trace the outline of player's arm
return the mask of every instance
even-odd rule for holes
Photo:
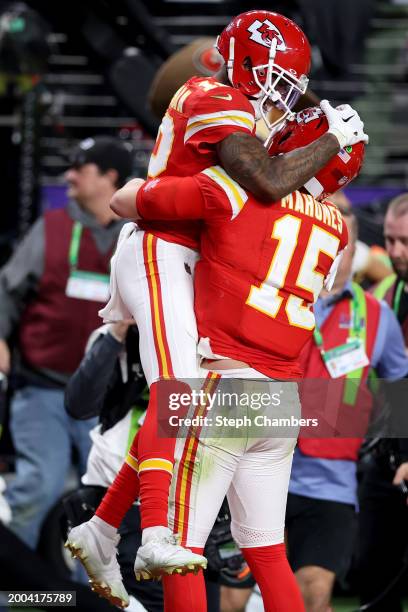
[[[119,216],[126,219],[138,220],[139,218],[136,207],[136,197],[139,190],[145,182],[143,179],[135,178],[126,183],[122,188],[115,192],[110,202],[110,208]]]
[[[317,173],[343,147],[361,141],[368,142],[368,136],[363,132],[364,125],[355,111],[348,105],[334,110],[327,101],[323,101],[321,107],[327,116],[329,124],[329,131],[311,144],[284,155],[271,158],[262,144],[249,134],[242,132],[231,133],[217,145],[217,151],[221,164],[230,176],[251,192],[260,200],[268,202],[279,200],[300,187]]]
[[[217,150],[221,164],[230,176],[255,195],[257,199],[266,202],[276,202],[301,187],[321,169],[340,149],[338,141],[332,134],[327,133],[309,145],[286,154],[271,158],[262,144],[255,138],[247,134],[237,132],[230,135],[218,145]]]
[[[113,195],[110,205],[112,210],[120,216],[135,220],[167,220],[190,219],[202,219],[205,215],[205,202],[198,183],[194,177],[164,177],[146,182],[141,179],[133,179]]]

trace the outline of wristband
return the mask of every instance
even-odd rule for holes
[[[346,135],[337,128],[336,127],[332,127],[326,132],[333,134],[337,139],[339,143],[340,149],[342,149],[346,146],[348,139]]]

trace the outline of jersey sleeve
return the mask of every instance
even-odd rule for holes
[[[347,246],[349,241],[349,234],[346,222],[340,212],[343,221],[342,222],[342,229],[341,233],[339,250],[343,251]]]
[[[193,177],[163,177],[146,182],[138,192],[136,198],[136,208],[138,213],[143,220],[168,220],[191,219],[202,219],[205,215],[205,202],[198,183]]]
[[[192,96],[193,100],[186,100],[188,116],[183,144],[198,147],[202,153],[213,148],[215,144],[221,141],[233,132],[243,132],[254,136],[255,130],[255,118],[253,108],[248,99],[232,87],[220,85],[214,88]]]
[[[154,179],[145,183],[136,195],[136,208],[138,213],[143,220],[163,220],[202,219],[206,220],[227,219],[232,220],[239,214],[248,199],[248,194],[219,166],[214,166],[192,177],[166,177]]]
[[[239,214],[249,197],[246,191],[235,181],[231,178],[221,166],[213,166],[195,175],[205,199],[206,213],[206,218],[213,218],[217,217],[232,220]]]

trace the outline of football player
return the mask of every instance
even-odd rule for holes
[[[336,208],[320,204],[310,196],[296,192],[272,207],[267,207],[250,196],[219,167],[212,167],[195,178],[175,179],[170,177],[148,183],[138,196],[138,211],[141,217],[154,219],[205,218],[207,224],[202,239],[202,260],[198,265],[196,280],[196,311],[199,323],[201,352],[208,358],[226,355],[235,361],[217,362],[218,370],[222,365],[241,369],[238,376],[244,378],[248,367],[251,376],[266,375],[279,378],[300,376],[296,356],[313,329],[313,315],[309,307],[319,292],[324,276],[338,252],[346,243],[345,227]],[[362,145],[357,145],[334,157],[328,165],[307,183],[307,189],[317,198],[323,198],[353,178],[360,168],[362,159]],[[189,487],[179,485],[186,469],[180,467],[184,449],[178,448],[177,474],[173,480],[172,510],[178,517],[173,527],[183,535],[182,543],[196,545],[199,553],[204,542],[189,541],[188,535],[191,521],[197,512],[179,511],[196,498]],[[295,147],[305,145],[327,130],[327,123],[319,108],[298,114],[290,140]],[[137,191],[142,181],[138,179],[128,184],[122,204],[127,206],[126,215],[136,217],[135,203]],[[122,260],[116,280],[119,285],[127,286],[136,301],[140,298],[138,285],[132,283]],[[158,569],[138,556],[135,567],[140,576],[153,575]],[[211,523],[213,510],[206,502],[201,504],[201,511]],[[282,476],[284,483],[290,468],[291,452]],[[120,259],[128,257],[131,253],[119,248]],[[290,151],[290,143],[285,129],[285,148]],[[184,491],[184,500],[177,499],[176,491]],[[169,592],[177,592],[177,577],[173,577],[176,588]],[[238,542],[245,548],[245,540],[238,538]],[[251,264],[251,275],[244,273]],[[279,152],[279,134],[275,151]],[[282,490],[286,500],[286,484]],[[199,196],[202,190],[206,197]]]
[[[319,140],[298,151],[272,159],[253,134],[256,116],[265,115],[272,103],[281,115],[270,124],[274,128],[282,117],[290,115],[290,109],[306,87],[310,61],[310,49],[305,36],[295,24],[283,16],[263,11],[251,11],[235,18],[218,38],[218,48],[226,63],[221,73],[214,78],[192,78],[176,93],[163,120],[149,166],[149,178],[170,175],[191,175],[217,163],[262,201],[273,202],[290,193],[311,177],[343,146],[367,139],[357,113],[348,106],[335,110],[326,102],[321,104],[329,119],[329,130]],[[174,441],[156,438],[156,382],[161,377],[190,377],[197,367],[196,346],[197,334],[193,308],[192,276],[197,259],[200,222],[184,221],[166,222],[145,220],[140,223],[140,232],[122,235],[121,244],[130,247],[134,257],[127,270],[138,287],[140,300],[131,307],[140,332],[140,353],[146,377],[151,387],[151,398],[146,420],[118,476],[98,510],[93,523],[74,533],[77,546],[87,555],[97,554],[92,536],[98,529],[100,538],[104,534],[107,549],[114,544],[114,535],[123,515],[133,502],[140,485],[144,554],[155,556],[155,562],[171,570],[178,567],[191,568],[205,564],[204,558],[190,553],[175,545],[167,526],[168,487],[172,476]],[[113,299],[102,313],[110,320],[118,319],[118,305]],[[75,548],[70,535],[67,545]]]
[[[314,331],[314,317],[312,307],[324,284],[330,289],[341,252],[347,244],[347,228],[338,209],[323,199],[355,177],[362,165],[364,145],[359,144],[342,151],[301,189],[282,199],[273,206],[265,206],[233,180],[218,165],[190,178],[167,177],[148,183],[138,191],[140,180],[135,180],[136,204],[132,203],[135,218],[152,220],[203,219],[205,224],[201,236],[201,257],[195,269],[195,310],[200,340],[198,345],[204,367],[212,372],[206,386],[214,396],[225,380],[234,379],[226,391],[265,392],[271,397],[278,391],[283,397],[275,416],[289,417],[288,408],[296,415],[299,407],[295,379],[300,378],[299,353]],[[224,498],[228,497],[232,517],[231,530],[260,588],[266,610],[304,610],[301,596],[286,558],[284,539],[284,519],[289,477],[297,430],[277,432],[244,428],[242,438],[226,439],[224,428],[219,435],[204,422],[190,437],[180,438],[176,442],[175,467],[170,496],[170,523],[175,533],[181,534],[181,543],[200,555]],[[186,577],[168,576],[164,578],[166,609],[206,611],[203,577],[190,575]],[[276,137],[272,152],[278,153],[281,137],[286,150],[306,144],[327,131],[328,122],[319,107],[300,112],[295,122]],[[124,267],[120,266],[117,280],[120,287],[129,284]],[[145,572],[145,565],[137,557],[135,572]],[[193,414],[215,416],[199,406]],[[129,292],[136,293],[137,287],[129,287]],[[239,412],[239,405],[231,413]]]

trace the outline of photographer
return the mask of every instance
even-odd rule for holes
[[[10,529],[33,550],[37,547],[43,521],[62,493],[71,464],[71,447],[77,449],[77,475],[83,475],[90,447],[89,431],[96,423],[92,421],[73,421],[64,410],[64,390],[68,380],[79,364],[89,335],[99,323],[98,310],[106,300],[109,292],[109,263],[123,223],[109,208],[110,198],[132,172],[132,154],[120,139],[104,136],[96,136],[82,141],[73,151],[65,177],[68,187],[69,202],[65,208],[47,210],[33,225],[0,271],[0,375],[9,376],[13,393],[11,397],[9,427],[16,457],[14,478],[9,481],[5,496],[12,512]]]
[[[68,414],[75,419],[86,419],[98,415],[101,423],[91,431],[92,445],[85,474],[82,481],[85,486],[67,497],[64,502],[70,528],[90,518],[121,465],[129,445],[140,426],[147,403],[143,396],[146,385],[139,361],[137,329],[130,320],[102,326],[91,335],[84,358],[67,385],[65,403]],[[126,588],[149,612],[163,612],[161,585],[157,583],[137,582],[133,570],[135,552],[141,542],[140,520],[138,507],[136,503],[127,514],[120,528],[119,562]],[[117,605],[128,605],[128,597],[118,576],[117,591],[112,595],[118,599]]]
[[[100,424],[91,432],[92,444],[86,472],[81,481],[85,486],[67,497],[64,502],[70,528],[91,518],[106,490],[113,480],[122,463],[132,441],[142,422],[147,405],[146,384],[140,364],[138,347],[139,341],[137,329],[132,320],[102,326],[91,335],[84,358],[67,385],[65,403],[68,414],[75,419],[87,419],[93,416],[100,416]],[[133,568],[136,552],[141,543],[140,515],[138,505],[134,504],[120,526],[119,562],[125,587],[149,612],[163,612],[163,599],[161,583],[149,581],[136,581]],[[212,572],[206,576],[208,607],[209,612],[218,612],[220,595],[218,581],[218,572]],[[118,576],[114,593],[99,593],[121,607],[128,605],[128,595],[122,584],[122,577]],[[216,535],[217,543],[221,548],[227,540],[224,526],[220,529],[218,520]],[[216,569],[224,563],[214,550]],[[239,563],[236,569],[239,574]],[[232,580],[235,587],[234,576]]]
[[[380,440],[362,464],[363,474],[359,492],[359,542],[358,551],[360,575],[360,591],[361,601],[367,610],[378,612],[402,612],[402,598],[401,587],[408,568],[407,559],[408,534],[407,530],[408,512],[407,499],[408,463],[408,433],[406,423],[406,381],[398,384],[393,391],[391,417],[387,434],[390,438]],[[384,223],[385,246],[395,273],[382,281],[374,290],[374,296],[385,300],[398,318],[407,347],[408,338],[408,192],[390,201]]]

